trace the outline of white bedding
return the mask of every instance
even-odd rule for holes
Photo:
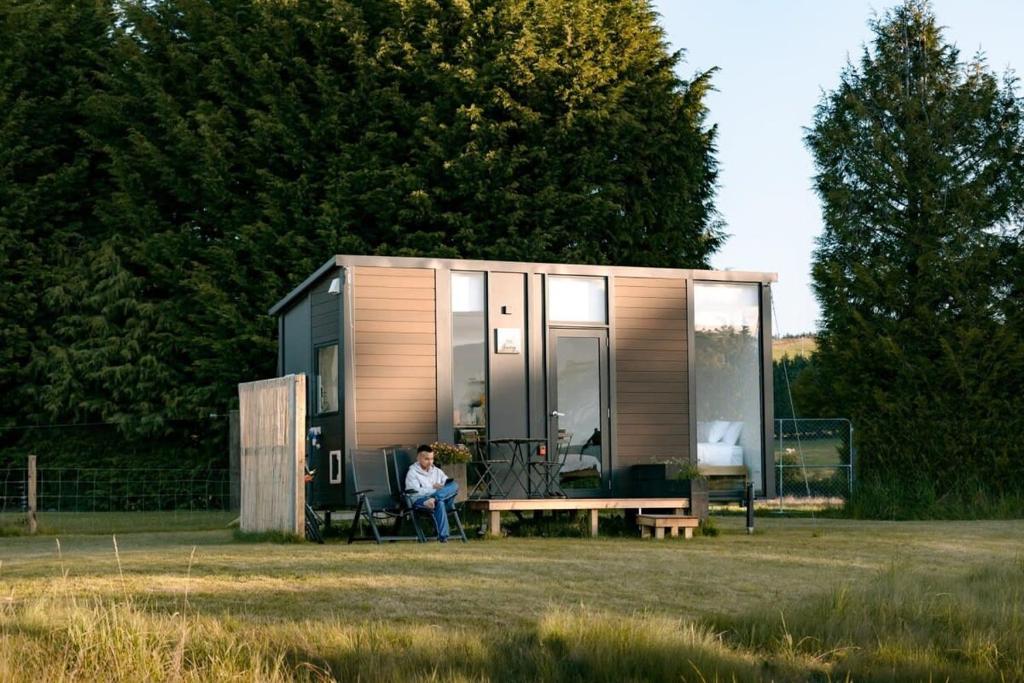
[[[698,442],[698,463],[703,465],[716,466],[739,466],[744,464],[743,459],[743,447],[736,445],[732,445],[721,443],[716,443]]]

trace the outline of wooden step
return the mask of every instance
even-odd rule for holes
[[[668,529],[671,537],[678,537],[680,528],[684,530],[684,537],[688,539],[692,538],[694,528],[699,527],[699,518],[694,516],[663,514],[643,514],[637,516],[636,520],[643,538],[650,538],[652,529],[656,539],[663,539],[665,535],[665,529]]]

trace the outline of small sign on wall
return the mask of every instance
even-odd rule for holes
[[[501,354],[517,354],[521,353],[521,344],[522,346],[521,331],[519,328],[496,328],[496,335],[495,352]]]

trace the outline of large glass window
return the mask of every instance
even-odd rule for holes
[[[317,347],[317,371],[316,375],[317,409],[318,414],[337,412],[339,395],[338,388],[338,344]]]
[[[548,292],[548,321],[607,324],[606,285],[605,277],[548,276],[547,280]]]
[[[486,369],[486,337],[485,272],[452,272],[451,277],[452,333],[452,370],[455,437],[457,441],[472,446],[483,443],[486,439],[487,398]]]
[[[695,370],[696,378],[698,463],[707,466],[732,467],[745,466],[758,491],[763,487],[762,464],[760,313],[760,286],[756,284],[714,283],[696,283],[694,291],[695,341]]]

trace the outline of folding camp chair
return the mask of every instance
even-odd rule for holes
[[[421,518],[427,518],[432,527],[434,518],[429,510],[413,508],[413,491],[405,489],[405,478],[409,468],[415,462],[414,449],[402,447],[393,447],[385,450],[390,453],[391,467],[391,475],[393,479],[394,490],[401,492],[401,508],[408,513],[418,536],[423,540],[437,539],[436,530],[434,536],[428,536],[424,533],[420,524]],[[464,542],[468,541],[457,509],[453,507],[448,513],[450,520],[454,522],[451,536],[460,538]]]
[[[415,522],[414,515],[402,505],[401,500],[392,487],[392,480],[387,462],[389,458],[383,449],[352,449],[350,453],[351,475],[357,498],[357,507],[347,543],[359,540],[374,541],[379,544],[385,541],[414,540],[424,543],[425,539]],[[399,536],[403,519],[413,519],[415,536]],[[392,534],[382,534],[379,526],[379,522],[392,522]],[[371,531],[369,536],[356,536],[364,520]]]
[[[324,542],[322,531],[323,522],[314,509],[307,503],[305,506],[305,536],[307,540],[315,542],[322,545]]]

